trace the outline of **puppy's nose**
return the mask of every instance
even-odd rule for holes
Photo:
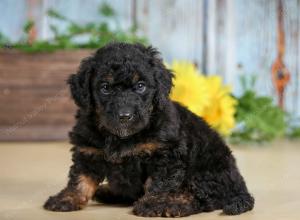
[[[130,121],[133,117],[133,115],[131,111],[127,110],[123,110],[119,111],[119,120],[122,122],[126,122]]]

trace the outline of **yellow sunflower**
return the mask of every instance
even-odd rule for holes
[[[235,109],[237,102],[231,95],[231,89],[229,86],[223,85],[221,77],[216,75],[206,76],[200,74],[194,64],[183,61],[174,61],[170,67],[174,72],[175,76],[173,89],[170,96],[172,100],[180,102],[187,107],[193,112],[203,118],[214,128],[224,135],[229,135],[232,129],[235,125],[235,118],[234,120]]]

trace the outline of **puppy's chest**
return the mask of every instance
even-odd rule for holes
[[[115,179],[120,179],[118,178],[125,179],[129,180],[128,179],[132,180],[137,178],[140,179],[140,178],[143,174],[145,171],[145,167],[142,161],[136,160],[137,159],[133,159],[130,161],[123,162],[119,164],[109,163],[107,167],[108,173],[107,171],[107,176],[108,180]]]
[[[165,144],[157,141],[152,141],[146,140],[148,141],[124,142],[106,144],[103,148],[103,145],[92,147],[84,146],[80,146],[75,148],[75,152],[77,152],[81,155],[90,157],[92,161],[105,161],[109,164],[116,164],[116,165],[125,163],[128,161],[137,160],[148,161],[160,152],[162,148],[166,148]]]
[[[125,194],[127,193],[132,194],[132,192],[141,192],[143,188],[143,185],[146,180],[147,176],[148,175],[146,171],[145,166],[142,161],[133,159],[133,160],[125,162],[121,164],[109,164],[107,168],[108,168],[107,172],[106,177],[111,189],[116,193]]]
[[[120,164],[133,159],[146,159],[151,157],[156,152],[161,148],[163,147],[162,143],[157,142],[153,141],[146,141],[148,142],[127,143],[112,144],[109,146],[103,149],[103,155],[105,160],[110,163],[115,164]]]

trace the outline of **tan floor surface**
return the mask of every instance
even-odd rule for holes
[[[16,219],[29,220],[40,219],[66,219],[103,220],[118,219],[122,220],[135,219],[144,219],[131,214],[131,207],[126,207],[110,206],[92,203],[84,210],[68,213],[56,213],[43,210],[41,206],[47,197],[59,191],[66,184],[67,178],[67,174],[70,163],[70,155],[69,151],[70,145],[66,143],[0,143],[0,220]],[[264,146],[255,146],[233,147],[233,151],[236,156],[240,169],[246,180],[249,188],[256,198],[256,205],[253,211],[237,216],[226,216],[220,215],[221,211],[217,211],[210,213],[204,213],[191,216],[183,219],[211,220],[212,219],[269,220],[300,220],[300,142],[281,142],[283,141]]]

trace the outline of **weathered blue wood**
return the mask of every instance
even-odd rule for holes
[[[295,87],[296,85],[296,93],[297,95],[296,100],[298,103],[298,105],[295,105],[295,111],[299,116],[300,114],[300,13],[297,13],[297,31],[298,29],[297,35],[297,39],[298,45],[296,47],[298,48],[297,53],[296,61],[297,65],[296,70],[297,74],[296,81]],[[297,0],[297,8],[299,12],[300,6],[300,0]]]
[[[287,66],[291,73],[291,80],[289,85],[287,89],[287,93],[286,100],[287,108],[292,112],[299,112],[300,99],[299,88],[299,70],[300,56],[299,52],[300,38],[299,20],[300,10],[300,1],[284,1],[285,10],[284,10],[286,37],[286,57],[285,61]]]
[[[254,75],[258,76],[257,80],[256,89],[259,94],[273,96],[276,103],[277,98],[275,89],[271,80],[271,67],[277,55],[277,22],[276,1],[262,1],[258,0],[250,1],[240,1],[236,0],[235,6],[237,11],[235,20],[236,24],[236,65],[240,65],[239,73],[249,75]],[[299,6],[296,1],[283,1],[285,10],[284,15],[285,35],[286,53],[284,59],[286,66],[291,73],[291,80],[287,88],[285,95],[285,107],[290,112],[300,114],[299,107],[299,66],[299,27],[298,18],[300,10]],[[240,94],[241,90],[238,80],[234,80],[233,83],[235,86],[235,92]]]
[[[138,17],[138,22],[142,30],[150,40],[152,44],[160,49],[164,58],[169,62],[175,59],[180,59],[189,60],[196,63],[201,67],[202,58],[201,60],[202,51],[202,1],[186,0],[154,0],[150,1],[146,0],[138,1],[137,9]]]
[[[272,96],[276,99],[274,87],[271,81],[270,68],[276,57],[277,20],[276,11],[276,0],[268,1],[254,0],[250,1],[238,0],[208,0],[208,51],[207,64],[208,74],[218,74],[223,76],[225,82],[233,85],[234,93],[238,96],[242,91],[239,80],[239,75],[257,75],[258,79],[255,89],[259,94]],[[197,63],[200,68],[202,64],[203,35],[202,31],[203,21],[203,0],[111,0],[107,2],[117,11],[121,27],[126,29],[133,24],[134,15],[140,28],[140,34],[146,35],[154,46],[159,48],[167,62],[174,60],[189,60]],[[37,24],[38,37],[48,39],[52,37],[49,27],[50,24],[58,25],[62,31],[66,27],[64,23],[55,20],[44,15],[48,8],[53,8],[72,20],[81,23],[86,23],[92,21],[99,21],[103,19],[98,13],[98,6],[106,0],[64,0],[0,0],[0,31],[13,40],[22,38],[22,28],[29,16],[30,12]],[[286,92],[286,110],[300,115],[300,4],[299,0],[283,1],[285,9],[286,53],[285,62],[291,73],[291,80]],[[33,8],[29,8],[29,3],[34,4]],[[136,1],[136,14],[133,5]]]
[[[0,31],[12,40],[17,40],[21,38],[23,32],[22,28],[26,19],[26,10],[27,6],[25,0],[1,0],[0,3]]]
[[[52,8],[56,10],[71,20],[83,24],[90,22],[98,22],[96,21],[102,22],[104,18],[98,13],[99,7],[102,3],[107,2],[112,6],[118,15],[119,24],[122,28],[126,29],[131,26],[131,0],[113,0],[109,1],[99,0],[90,0],[86,1],[76,0],[63,0],[65,1],[57,0],[44,0],[44,3],[48,6],[45,8]],[[47,18],[47,15],[43,18],[47,20],[48,27],[46,35],[48,38],[53,36],[49,27],[50,24],[55,25],[59,27],[62,32],[67,26],[65,22],[61,22],[56,19],[51,18]],[[111,22],[111,26],[116,26],[115,22]]]
[[[236,19],[236,63],[239,67],[239,74],[256,75],[257,77],[257,82],[256,87],[260,94],[265,95],[274,94],[273,87],[271,80],[271,66],[276,57],[276,18],[276,1],[263,1],[256,0],[252,1],[245,1],[247,2],[236,1],[236,10],[238,11]],[[233,84],[239,85],[238,76]],[[241,88],[236,87],[236,92],[241,93]]]

